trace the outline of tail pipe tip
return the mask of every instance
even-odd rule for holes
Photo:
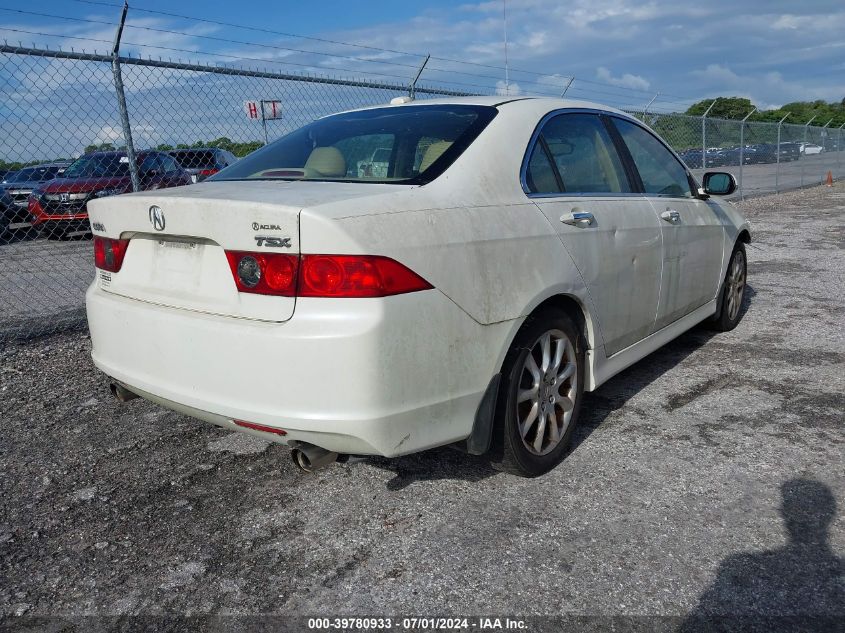
[[[139,397],[138,395],[119,384],[112,382],[109,387],[110,390],[115,399],[124,403]]]
[[[292,449],[291,454],[293,460],[296,466],[306,473],[311,473],[326,467],[337,461],[339,457],[338,453],[329,451],[316,446],[303,443]]]

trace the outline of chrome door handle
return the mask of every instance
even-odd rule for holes
[[[593,224],[594,218],[593,214],[589,212],[577,211],[572,211],[571,213],[561,216],[560,220],[562,223],[574,226],[578,228],[586,228]]]
[[[681,218],[680,214],[676,210],[668,209],[660,214],[661,219],[671,223],[676,223],[680,222]]]

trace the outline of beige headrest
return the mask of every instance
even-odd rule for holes
[[[423,172],[427,169],[452,145],[452,141],[438,141],[433,143],[428,147],[423,155],[419,168],[419,173]]]
[[[316,172],[319,176],[330,177],[342,177],[346,176],[346,162],[340,151],[335,147],[317,147],[313,149],[306,162],[304,168],[306,172],[311,171]]]

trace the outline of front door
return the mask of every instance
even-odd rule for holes
[[[658,138],[644,128],[628,120],[615,117],[611,119],[618,130],[636,167],[644,191],[660,220],[663,243],[663,280],[661,285],[660,302],[655,329],[660,329],[700,307],[715,298],[721,281],[724,241],[723,223],[713,207],[694,195],[690,179],[685,168]]]

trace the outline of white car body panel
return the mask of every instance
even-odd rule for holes
[[[659,300],[662,258],[660,221],[645,196],[626,196],[623,207],[618,198],[611,197],[571,196],[573,197],[535,198],[538,207],[543,211],[550,223],[557,226],[559,236],[567,251],[573,259],[595,306],[596,320],[603,339],[605,352],[610,355],[650,335],[654,329],[655,310]],[[561,219],[569,214],[584,211],[592,213],[595,219],[589,227],[580,228],[563,223]],[[562,275],[567,276],[568,271],[561,270]]]
[[[91,201],[88,208],[97,236],[132,238],[123,269],[110,275],[99,271],[86,296],[95,365],[126,388],[163,405],[230,429],[238,419],[286,430],[284,437],[253,432],[279,442],[306,442],[338,453],[400,455],[458,441],[470,435],[480,403],[525,318],[546,300],[565,297],[580,306],[587,344],[586,388],[591,389],[712,314],[731,248],[748,223],[732,205],[713,200],[684,202],[682,227],[666,225],[658,216],[667,200],[639,196],[536,199],[523,192],[518,174],[535,127],[545,114],[563,108],[605,108],[582,102],[526,98],[503,105],[491,123],[442,175],[424,186],[340,182],[220,181]],[[395,259],[426,279],[435,289],[377,299],[340,299],[277,297],[238,293],[222,249],[256,251],[256,234],[289,237],[289,253],[379,254]],[[587,204],[599,221],[595,231],[561,224],[560,216]],[[166,238],[152,230],[147,210],[156,204],[167,216]],[[479,98],[412,102],[498,104],[503,98]],[[619,204],[640,205],[636,218]],[[197,244],[191,248],[163,245],[161,241]]]

